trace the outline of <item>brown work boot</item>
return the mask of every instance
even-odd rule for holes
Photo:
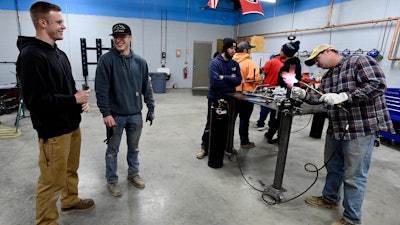
[[[122,196],[122,191],[118,183],[109,183],[111,184],[107,184],[108,189],[110,194],[115,197],[119,197]]]
[[[255,147],[255,143],[253,142],[249,142],[248,144],[242,145],[241,146],[242,149],[250,149]]]
[[[132,176],[128,177],[128,179],[135,187],[140,188],[141,188],[141,189],[145,187],[145,183],[139,175],[134,175],[136,176]]]
[[[80,199],[80,201],[77,205],[67,208],[62,208],[61,210],[61,214],[69,214],[74,212],[78,212],[89,211],[95,207],[95,204],[93,200],[91,199]]]
[[[338,205],[333,204],[327,201],[321,196],[309,196],[311,197],[307,197],[305,201],[309,204],[314,206],[323,207],[325,208],[337,210],[339,208]]]

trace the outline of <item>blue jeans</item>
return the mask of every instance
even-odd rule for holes
[[[341,197],[341,186],[343,182],[344,192],[343,205],[344,209],[343,218],[347,221],[357,224],[361,224],[362,206],[366,187],[368,172],[374,146],[375,135],[373,134],[358,139],[342,142],[338,150],[326,166],[327,171],[326,182],[322,192],[323,198],[332,203],[339,204]],[[324,162],[326,162],[336,150],[339,143],[339,141],[334,139],[328,132],[326,138],[324,156]]]
[[[239,130],[240,140],[240,144],[243,145],[249,144],[249,121],[255,104],[244,101],[238,101],[237,104],[237,112],[239,116]]]
[[[270,109],[269,108],[264,106],[260,106],[260,113],[259,120],[257,122],[257,126],[260,127],[264,127],[265,125],[265,121],[270,111]],[[269,124],[267,125],[270,125],[270,121]]]
[[[129,116],[113,116],[118,126],[113,127],[113,133],[109,141],[107,146],[105,158],[106,164],[106,173],[107,183],[114,183],[118,182],[117,168],[118,168],[117,157],[122,136],[124,128],[126,132],[127,146],[128,177],[134,176],[139,173],[139,162],[138,158],[139,150],[138,145],[142,130],[143,122],[141,113]]]

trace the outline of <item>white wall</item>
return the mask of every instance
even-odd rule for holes
[[[238,36],[249,36],[274,32],[301,29],[323,27],[327,26],[330,8],[328,6],[315,9],[273,18],[251,23],[241,24],[238,28],[229,26],[167,21],[167,59],[166,66],[170,68],[172,76],[167,83],[168,89],[175,83],[181,88],[191,88],[192,82],[193,42],[213,42],[213,53],[216,49],[216,40],[226,37],[235,37],[238,31]],[[150,72],[155,72],[157,68],[161,66],[161,24],[159,20],[149,20],[126,18],[64,14],[64,18],[67,26],[64,40],[58,42],[59,47],[67,53],[72,65],[74,76],[77,81],[77,87],[80,87],[83,79],[81,63],[80,42],[81,37],[86,38],[88,47],[95,47],[95,38],[101,38],[104,47],[110,47],[110,36],[111,26],[118,22],[124,22],[131,26],[134,38],[132,45],[135,52],[143,57],[148,61]],[[305,51],[310,52],[317,45],[323,43],[331,43],[339,50],[349,49],[354,50],[361,49],[367,52],[374,48],[379,49],[384,58],[380,63],[386,75],[389,87],[400,87],[400,62],[388,60],[389,49],[391,44],[396,21],[387,23],[381,23],[304,32],[295,32],[296,39],[301,41],[300,52]],[[353,0],[347,2],[334,5],[330,25],[399,17],[400,0]],[[17,12],[0,10],[0,30],[4,31],[0,44],[0,62],[15,62],[18,55],[16,40],[20,29],[23,36],[34,36],[34,30],[28,12],[20,12],[18,21]],[[282,45],[288,41],[287,37],[290,33],[265,36],[265,53],[252,54],[258,65],[261,58],[262,66],[272,53],[278,53]],[[15,82],[15,65],[11,63],[0,63],[0,85]],[[303,65],[303,72],[319,73],[320,69]],[[96,51],[88,51],[88,61],[96,61]],[[89,66],[89,81],[94,79],[95,66]],[[186,65],[189,69],[188,79],[184,79],[182,70]],[[394,57],[400,57],[399,44],[397,39]],[[178,59],[175,55],[176,49],[180,49],[183,54]],[[89,82],[90,86],[93,87],[93,82]]]
[[[71,62],[74,77],[77,82],[77,88],[81,87],[83,80],[81,61],[80,38],[86,38],[87,47],[96,47],[96,38],[101,38],[103,47],[111,47],[111,39],[110,35],[112,25],[119,22],[123,22],[127,24],[131,27],[133,35],[132,47],[136,54],[140,55],[146,59],[149,65],[149,72],[156,72],[157,68],[161,67],[161,52],[166,45],[167,54],[166,67],[170,68],[171,74],[171,78],[167,83],[167,88],[171,88],[173,84],[177,83],[179,88],[192,88],[193,43],[196,41],[205,41],[213,43],[213,52],[217,51],[216,40],[226,37],[235,37],[234,27],[230,26],[215,25],[167,21],[166,25],[167,43],[163,40],[163,49],[161,49],[161,22],[158,20],[150,20],[97,16],[63,14],[67,28],[64,33],[64,40],[57,42],[59,48],[66,52]],[[19,53],[15,43],[19,34],[18,21],[15,11],[8,11],[0,10],[0,29],[5,32],[0,43],[0,62],[15,62]],[[0,85],[4,84],[15,83],[15,65],[11,63],[0,63]],[[28,12],[20,12],[20,20],[21,34],[25,36],[34,36],[35,32]],[[89,84],[92,89],[93,87],[96,65],[89,65]],[[96,50],[88,50],[88,62],[96,62]],[[183,69],[186,65],[189,68],[188,79],[183,79]],[[176,57],[176,49],[180,49],[182,53],[180,57]],[[165,36],[165,20],[163,26],[163,33]]]
[[[397,20],[387,23],[378,23],[356,26],[344,27],[314,31],[309,31],[292,33],[296,35],[296,39],[301,41],[299,53],[306,50],[310,53],[315,46],[324,43],[328,43],[332,44],[340,51],[347,49],[354,51],[361,48],[365,53],[375,48],[379,50],[384,58],[379,62],[386,75],[388,87],[400,87],[400,61],[392,61],[388,60],[389,52]],[[330,8],[328,6],[307,11],[296,12],[293,19],[293,15],[288,15],[277,17],[240,26],[239,36],[247,36],[257,34],[267,34],[272,32],[285,31],[300,29],[324,27],[327,26]],[[356,22],[376,20],[399,17],[400,1],[394,0],[377,1],[375,0],[353,0],[351,1],[334,5],[330,25],[343,24]],[[279,52],[283,44],[288,42],[287,37],[290,33],[275,35],[265,35],[265,53],[268,57],[262,58],[267,60],[270,54]],[[323,71],[315,66],[308,67],[303,64],[302,67],[303,72],[310,72],[316,74]],[[399,39],[396,42],[393,57],[400,58]],[[253,55],[253,59],[258,59],[262,56],[258,53]],[[305,57],[299,57],[304,61]]]

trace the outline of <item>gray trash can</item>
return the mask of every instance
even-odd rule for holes
[[[154,73],[149,73],[149,75],[151,78],[153,90],[154,93],[165,93],[166,91],[166,84],[167,74],[163,72],[152,72]]]

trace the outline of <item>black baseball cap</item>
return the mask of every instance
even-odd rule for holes
[[[123,23],[118,23],[114,25],[113,24],[112,30],[112,34],[110,34],[110,36],[119,35],[131,35],[131,30],[129,26]]]

